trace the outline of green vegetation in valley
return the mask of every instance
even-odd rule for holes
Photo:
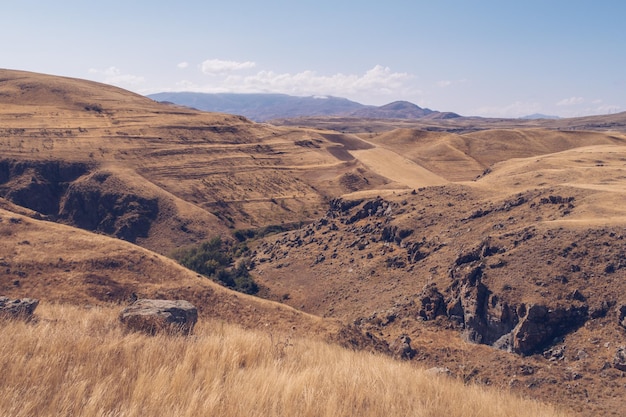
[[[202,243],[196,246],[187,247],[176,250],[171,256],[182,265],[198,273],[208,277],[232,289],[248,294],[256,294],[260,289],[248,271],[248,264],[245,259],[241,260],[235,265],[233,259],[243,254],[247,251],[247,247],[240,245],[231,245],[225,242],[219,237],[215,237],[210,240]]]

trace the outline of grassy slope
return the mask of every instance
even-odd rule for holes
[[[552,417],[566,415],[535,402],[522,400],[502,392],[489,391],[444,377],[437,377],[425,371],[381,356],[345,350],[316,341],[292,338],[289,334],[274,334],[260,330],[250,331],[215,321],[201,322],[191,338],[161,336],[153,337],[124,332],[116,320],[116,309],[109,307],[86,309],[73,306],[40,306],[36,323],[4,322],[0,334],[0,414],[15,416],[197,416],[201,415],[238,416],[402,416],[539,416]]]
[[[0,294],[14,298],[29,297],[41,299],[43,303],[66,303],[76,305],[102,305],[108,303],[126,303],[134,291],[139,297],[154,298],[187,299],[198,307],[201,317],[210,317],[237,323],[245,327],[255,328],[264,326],[275,331],[295,328],[298,334],[315,334],[325,339],[335,334],[340,328],[340,323],[312,316],[283,305],[229,290],[182,267],[172,260],[130,243],[51,222],[39,221],[0,209]]]

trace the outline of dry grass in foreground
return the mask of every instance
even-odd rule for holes
[[[162,336],[152,337],[124,332],[117,322],[117,308],[82,309],[77,307],[47,305],[38,310],[39,319],[36,323],[3,322],[0,335],[0,415],[7,416],[291,416],[481,416],[544,416],[548,417],[565,415],[544,405],[474,386],[466,386],[452,379],[434,376],[410,365],[379,356],[351,351],[309,340],[291,340],[288,336],[243,330],[237,327],[216,322],[199,324],[191,338]]]

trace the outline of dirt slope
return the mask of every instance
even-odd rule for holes
[[[624,391],[622,371],[613,367],[626,333],[619,317],[626,304],[626,146],[613,144],[591,146],[499,162],[477,181],[421,188],[417,191],[353,201],[341,200],[332,201],[326,215],[305,228],[277,236],[258,244],[255,277],[274,292],[275,298],[308,312],[356,323],[364,330],[392,343],[404,333],[412,339],[417,359],[432,366],[444,366],[461,378],[500,386],[550,401],[555,399],[571,405],[583,414],[622,415],[625,411],[619,399]]]

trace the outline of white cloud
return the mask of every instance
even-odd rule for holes
[[[240,70],[254,68],[257,63],[250,61],[241,62],[216,59],[204,60],[200,66],[202,72],[208,75],[221,75]]]
[[[177,63],[177,67],[180,69],[184,69],[188,67],[189,65],[189,63],[187,62],[182,62],[178,64]]]
[[[145,82],[145,78],[141,76],[138,76],[130,74],[125,74],[121,72],[121,70],[114,66],[112,66],[103,70],[91,68],[87,71],[91,74],[97,75],[100,80],[105,83],[114,85],[123,86],[135,86],[141,84]]]
[[[556,103],[557,106],[569,106],[581,104],[585,101],[584,98],[580,97],[569,97],[571,98],[567,98],[563,99]]]
[[[349,97],[355,99],[363,97],[390,97],[405,96],[410,93],[415,94],[422,93],[408,86],[408,81],[415,77],[407,73],[394,72],[388,67],[377,65],[362,74],[347,74],[339,73],[328,75],[322,75],[310,70],[294,73],[280,73],[269,70],[263,70],[251,75],[246,76],[233,74],[225,76],[206,86],[196,86],[195,90],[210,92],[265,93],[282,93],[295,95],[334,96]],[[185,83],[190,90],[192,85]],[[232,64],[233,68],[238,66]]]
[[[232,73],[212,74],[210,80],[189,78],[178,81],[173,88],[160,88],[154,91],[187,91],[213,93],[280,93],[301,96],[312,96],[323,97],[334,96],[347,98],[368,104],[384,104],[392,100],[399,100],[403,99],[415,101],[417,97],[422,96],[423,92],[412,82],[416,77],[409,73],[395,72],[388,67],[377,65],[361,74],[349,74],[339,73],[324,75],[308,70],[296,73],[281,73],[269,70],[262,70],[250,75]]]

